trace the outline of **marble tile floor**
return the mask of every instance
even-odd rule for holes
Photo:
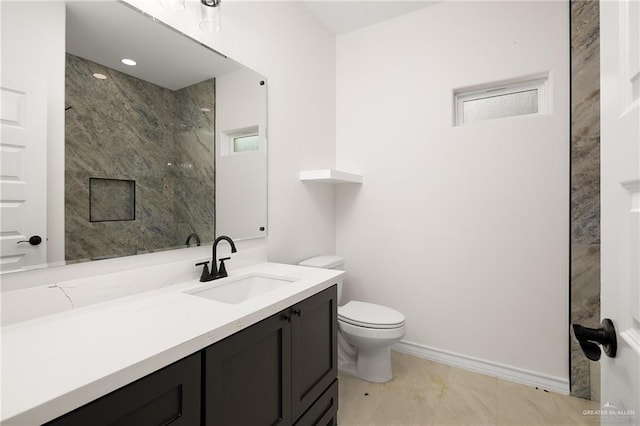
[[[582,414],[584,410],[600,410],[600,403],[558,394],[430,361],[392,351],[393,379],[385,384],[370,383],[342,373],[339,374],[339,401],[338,422],[339,426],[384,426],[401,425],[405,426],[450,425],[507,425],[512,426],[537,425],[599,425],[601,419]]]

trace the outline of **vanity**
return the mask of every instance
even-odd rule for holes
[[[342,280],[344,272],[271,263],[263,263],[231,272],[229,277],[208,283],[191,281],[3,327],[3,425],[100,425],[256,425],[265,424],[292,425],[335,424],[338,405],[337,362],[337,283]]]
[[[2,283],[2,326],[2,388],[0,418],[1,425],[179,425],[334,424],[337,407],[336,284],[342,280],[343,272],[270,263],[265,258],[244,267],[230,266],[229,277],[204,284],[197,281],[194,264],[210,257],[210,242],[222,233],[243,241],[267,237],[267,78],[209,47],[205,33],[186,35],[131,2],[9,2],[3,5],[3,76],[17,77],[9,92],[25,94],[34,108],[21,123],[36,124],[37,138],[33,138],[22,179],[33,185],[24,208],[35,206],[32,220],[1,231],[13,237],[12,251],[1,265]],[[134,51],[140,67],[122,64]],[[23,112],[20,96],[10,96],[16,111]],[[4,140],[13,146],[28,147],[20,140]],[[36,245],[21,235],[42,237]],[[189,247],[193,234],[199,247]]]

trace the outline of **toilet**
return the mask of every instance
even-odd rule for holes
[[[338,297],[338,364],[339,370],[367,381],[379,383],[391,380],[392,376],[390,347],[404,337],[406,331],[405,318],[403,314],[388,307],[360,301],[351,301],[340,307],[343,283],[339,282],[337,291]],[[299,266],[344,270],[344,257],[323,255],[311,258],[300,262]]]

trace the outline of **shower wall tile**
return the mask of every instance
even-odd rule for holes
[[[214,207],[215,199],[215,177],[212,159],[215,155],[214,134],[215,100],[215,81],[210,79],[176,91],[175,96],[176,125],[174,132],[174,137],[178,154],[178,161],[175,169],[178,184],[175,189],[175,219],[185,237],[192,232],[197,233],[203,242],[213,241],[215,233]],[[208,225],[214,223],[214,228]]]
[[[214,127],[215,81],[211,79],[174,92],[67,53],[66,85],[65,212],[65,257],[68,262],[130,255],[184,246],[187,235],[197,231],[204,243],[213,240],[214,218]],[[136,220],[96,223],[89,222],[89,177],[134,180],[136,188]],[[98,80],[91,76],[96,72],[106,75],[107,80]]]
[[[66,114],[66,170],[88,170],[100,177],[131,175],[135,170],[136,176],[143,174],[158,174],[160,167],[175,156],[172,133],[173,129],[173,96],[171,91],[137,79],[67,53],[66,94],[66,104],[69,109]],[[109,76],[105,81],[92,78],[92,72],[99,72]]]
[[[571,244],[572,254],[571,277],[571,321],[588,327],[597,328],[600,323],[600,244],[575,243]],[[592,394],[592,380],[599,381],[598,377],[591,377],[592,368],[591,363],[585,356],[576,340],[572,338],[571,345],[572,356],[571,375],[571,395],[589,399],[598,398],[597,394]]]
[[[572,105],[572,226],[572,238],[574,242],[600,244],[600,208],[599,204],[600,164],[600,135],[599,32],[599,14],[598,1],[575,1],[571,3],[572,23]]]
[[[209,178],[190,178],[186,180],[187,184],[178,186],[175,191],[176,203],[175,214],[177,225],[182,227],[176,231],[181,235],[187,236],[192,232],[197,233],[203,242],[209,242],[214,240],[214,230],[210,224],[215,223],[214,216],[214,194],[213,181]],[[191,202],[191,200],[198,199],[197,203]]]
[[[580,0],[571,2],[572,121],[571,126],[572,131],[571,152],[572,160],[571,217],[571,322],[590,327],[598,327],[600,322],[600,197],[599,189],[600,181],[600,126],[599,13],[599,2],[594,0],[584,1]],[[595,384],[599,383],[599,377],[591,377],[600,370],[592,368],[589,361],[583,354],[577,342],[572,337],[571,348],[571,394],[586,399],[599,398],[599,393],[592,390]]]

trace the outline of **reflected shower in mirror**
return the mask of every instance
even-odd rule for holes
[[[213,78],[175,90],[170,90],[68,53],[66,62],[65,169],[65,257],[67,261],[130,255],[179,246],[192,232],[206,241],[211,241],[214,234],[214,146],[215,82]],[[101,204],[100,220],[93,220]],[[92,76],[96,73],[107,77],[99,80]],[[88,204],[85,195],[90,195]]]

